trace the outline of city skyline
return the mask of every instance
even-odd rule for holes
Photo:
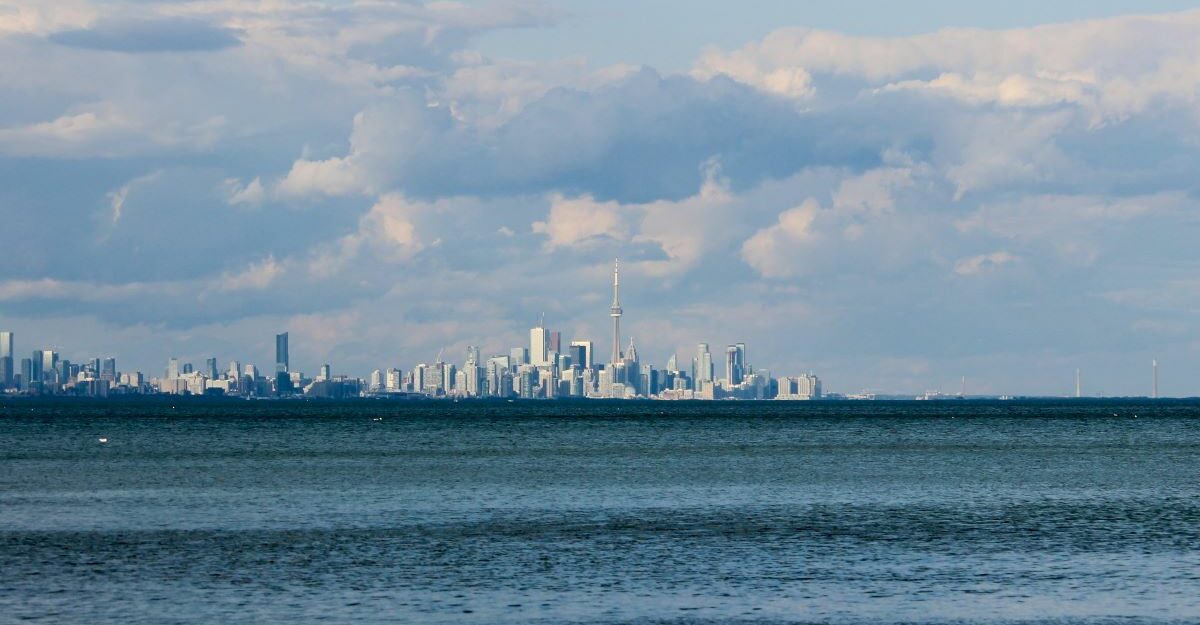
[[[1191,395],[1200,377],[1197,189],[1200,12],[1171,0],[1011,4],[764,1],[748,12],[727,3],[557,1],[220,3],[113,0],[0,0],[0,48],[5,58],[0,119],[0,328],[15,332],[21,344],[56,349],[74,360],[107,353],[148,372],[170,353],[205,368],[207,358],[234,353],[273,375],[275,333],[292,338],[291,367],[310,372],[327,362],[364,374],[386,360],[425,361],[475,345],[490,354],[524,343],[538,314],[570,340],[593,336],[602,360],[611,358],[609,327],[636,328],[637,350],[658,362],[708,341],[719,375],[726,375],[729,344],[746,343],[752,360],[785,371],[817,370],[840,389],[890,393],[957,390],[964,375],[973,393],[1070,394],[1072,371],[1082,368],[1086,390],[1145,395],[1148,362],[1159,360],[1161,395]],[[609,273],[620,256],[620,298],[639,305],[613,318]]]
[[[226,371],[219,371],[218,357],[206,357],[201,370],[175,356],[169,357],[163,377],[141,371],[120,372],[112,356],[72,362],[53,349],[36,349],[28,359],[17,356],[13,331],[0,331],[0,391],[45,394],[107,396],[111,388],[114,393],[218,394],[248,397],[345,397],[397,395],[426,395],[433,397],[553,399],[560,398],[769,399],[874,399],[877,393],[869,389],[829,393],[811,370],[807,374],[773,376],[769,367],[756,371],[748,362],[746,342],[729,343],[724,349],[724,375],[714,363],[709,342],[699,342],[690,366],[680,366],[678,351],[671,353],[663,369],[638,357],[633,332],[627,349],[621,348],[620,260],[615,259],[612,268],[612,304],[607,311],[613,322],[611,338],[612,350],[607,363],[595,366],[595,340],[573,337],[563,351],[562,331],[549,329],[543,312],[529,331],[527,344],[485,358],[478,345],[468,345],[461,369],[441,348],[434,362],[415,362],[410,370],[392,365],[372,370],[368,376],[336,371],[330,363],[322,363],[313,377],[290,367],[290,331],[274,334],[274,374],[268,378],[255,363],[230,360]],[[967,378],[962,375],[957,395],[938,389],[915,393],[915,399],[966,398]],[[1074,369],[1074,391],[1060,396],[1074,398],[1105,396],[1104,391],[1082,394],[1082,368]],[[1160,399],[1158,359],[1152,359],[1149,398]],[[882,393],[900,397],[903,393]]]
[[[612,275],[613,301],[608,313],[613,320],[611,355],[606,364],[597,365],[593,340],[575,337],[564,351],[561,331],[548,329],[543,312],[529,332],[528,343],[484,359],[478,346],[468,345],[461,368],[452,359],[444,360],[442,349],[433,363],[418,362],[408,371],[394,365],[375,369],[367,376],[337,374],[330,363],[322,364],[313,378],[291,367],[289,331],[275,334],[274,374],[266,377],[255,364],[232,360],[224,371],[219,370],[217,357],[208,357],[200,370],[172,355],[161,377],[140,371],[120,372],[113,357],[72,362],[53,349],[36,349],[29,358],[21,358],[17,374],[13,376],[14,334],[0,331],[0,391],[23,395],[78,395],[96,397],[152,394],[237,396],[251,398],[283,398],[298,397],[333,398],[402,396],[520,399],[590,398],[595,399],[763,399],[822,400],[822,383],[813,373],[773,377],[769,369],[756,370],[745,360],[745,343],[729,344],[726,376],[717,379],[706,343],[701,343],[689,369],[678,365],[677,354],[672,354],[665,369],[640,359],[632,332],[627,349],[621,349],[619,260],[614,260]]]

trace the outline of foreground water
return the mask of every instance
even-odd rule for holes
[[[89,623],[598,623],[1185,622],[1200,618],[1200,402],[641,403],[347,403],[235,402],[39,403],[12,401],[0,404],[0,622]]]

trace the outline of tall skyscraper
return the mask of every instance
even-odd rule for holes
[[[276,335],[276,356],[275,360],[277,373],[285,373],[289,371],[289,336],[287,332]]]
[[[536,366],[545,366],[550,364],[548,359],[549,349],[549,334],[544,325],[544,315],[539,320],[538,325],[530,330],[530,339],[529,362]]]
[[[580,340],[573,340],[570,345],[573,362],[582,368],[589,369],[594,365],[594,346],[592,341]]]
[[[739,352],[736,345],[728,345],[726,352],[726,380],[731,385],[741,384],[742,376],[741,367],[739,363]]]
[[[0,387],[11,387],[15,376],[14,365],[14,336],[12,332],[4,331],[0,333]]]
[[[619,300],[619,259],[614,260],[613,285],[613,301],[610,310],[610,315],[613,321],[613,336],[612,351],[610,363],[617,363],[621,362],[620,341],[620,319],[623,313]]]
[[[696,369],[694,378],[698,382],[702,381],[711,382],[713,379],[713,368],[711,356],[708,343],[700,343],[697,348]]]
[[[204,373],[209,379],[214,380],[218,378],[217,362],[217,358],[208,358],[206,361],[205,369]]]
[[[561,332],[557,331],[552,331],[549,335],[549,351],[553,353],[561,353]]]
[[[168,379],[177,379],[180,375],[179,359],[173,357],[169,359],[165,377]]]
[[[41,377],[38,379],[43,382],[54,382],[59,357],[58,353],[52,350],[42,350],[39,352],[41,363]]]
[[[99,379],[108,381],[110,384],[114,384],[117,379],[117,371],[115,358],[106,358],[101,361],[98,375]]]

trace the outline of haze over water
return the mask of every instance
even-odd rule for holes
[[[355,623],[1056,622],[1168,622],[1200,619],[1200,402],[1157,401],[719,403],[705,404],[632,403],[268,402],[0,402],[0,622],[73,623]]]

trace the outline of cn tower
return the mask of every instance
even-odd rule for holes
[[[610,363],[617,363],[621,361],[620,342],[620,319],[623,313],[619,300],[619,259],[614,260],[613,287],[613,301],[610,310],[610,315],[613,320],[613,340],[612,355]]]

